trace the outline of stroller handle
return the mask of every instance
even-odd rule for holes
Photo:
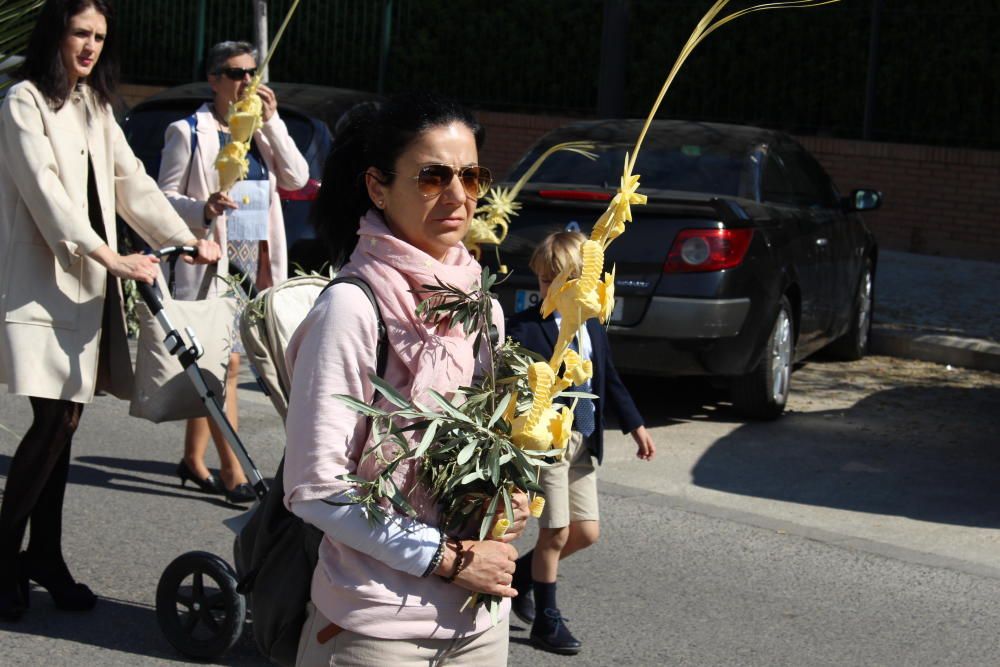
[[[159,288],[141,281],[136,281],[136,287],[141,297],[149,308],[152,315],[156,316],[162,309],[163,305]],[[196,247],[192,246],[167,246],[151,252],[150,255],[159,258],[179,257],[183,255],[194,257],[198,256],[198,251]]]
[[[187,255],[193,257],[197,257],[198,251],[196,247],[192,246],[168,246],[152,252],[150,254],[156,257],[161,258],[175,256]]]

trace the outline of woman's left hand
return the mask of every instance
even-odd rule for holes
[[[529,500],[527,494],[521,491],[516,491],[511,498],[511,502],[514,515],[513,520],[506,516],[505,510],[501,509],[497,514],[494,523],[502,518],[510,520],[510,526],[501,538],[493,538],[506,543],[514,541],[521,535],[526,526],[529,513]]]
[[[212,240],[208,239],[203,239],[195,241],[193,239],[184,245],[192,245],[196,247],[198,251],[197,257],[193,257],[186,255],[183,256],[184,261],[190,264],[210,264],[218,262],[221,257],[221,250],[219,244]]]
[[[262,118],[264,122],[268,121],[275,115],[277,108],[277,101],[274,91],[262,83],[258,88],[257,91],[262,103]]]

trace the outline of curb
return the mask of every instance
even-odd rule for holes
[[[871,335],[870,350],[872,354],[891,356],[925,361],[971,369],[1000,372],[1000,344],[978,339],[901,330],[881,326],[874,326]]]

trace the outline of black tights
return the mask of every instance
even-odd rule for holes
[[[84,405],[70,401],[30,397],[34,420],[18,447],[10,465],[0,513],[0,567],[9,567],[19,552],[30,518],[31,528],[28,549],[34,557],[45,560],[62,559],[61,540],[63,502],[66,488],[72,438],[77,428]]]

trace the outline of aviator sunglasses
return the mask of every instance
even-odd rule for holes
[[[457,174],[467,195],[471,198],[477,199],[489,188],[492,182],[492,176],[489,169],[477,165],[464,167],[457,169],[445,164],[432,164],[421,167],[417,175],[409,178],[416,181],[419,192],[426,198],[438,197],[451,183],[453,178]],[[385,172],[395,174],[397,172]]]
[[[216,72],[217,74],[221,74],[234,81],[239,81],[243,80],[245,76],[249,75],[251,78],[255,76],[257,72],[257,67],[249,68],[227,67]]]

